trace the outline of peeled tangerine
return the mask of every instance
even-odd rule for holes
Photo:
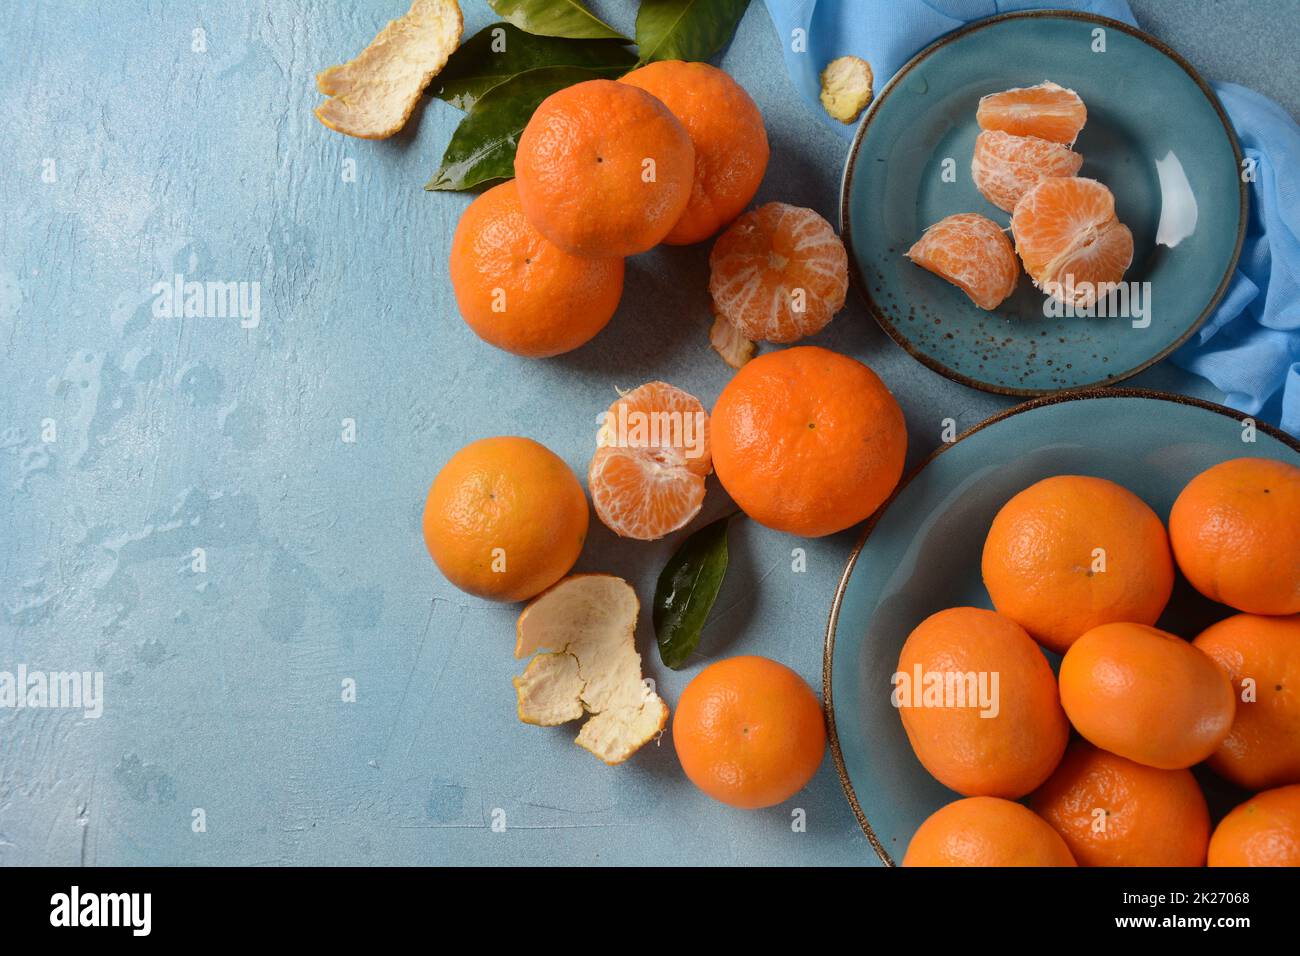
[[[710,255],[710,288],[715,314],[725,319],[745,338],[785,344],[821,331],[845,304],[848,284],[847,250],[830,224],[813,210],[773,201],[739,217],[717,240]]]
[[[992,310],[1013,293],[1020,274],[1014,250],[1006,235],[993,221],[975,213],[963,213],[949,216],[930,226],[905,255],[916,264],[958,286],[981,309]]]
[[[536,653],[521,676],[514,678],[520,721],[541,726],[559,725],[590,715],[574,741],[610,765],[621,763],[665,728],[669,707],[643,679],[634,634],[640,605],[632,586],[617,576],[602,574],[578,574],[564,579],[528,604],[518,619],[515,657],[520,659]]]
[[[686,525],[701,509],[705,493],[705,478],[713,470],[709,439],[708,416],[698,398],[663,382],[650,382],[624,394],[609,407],[597,436],[597,449],[589,467],[588,486],[598,518],[619,536],[642,540],[656,540]]]
[[[463,21],[457,0],[414,0],[407,14],[389,23],[357,57],[345,64],[331,67],[316,75],[318,90],[329,98],[318,106],[314,113],[323,124],[335,131],[360,138],[379,139],[391,136],[404,126],[425,88],[442,69],[460,41]]]
[[[1119,282],[1132,262],[1134,247],[1132,233],[1116,218],[1114,196],[1106,186],[1090,178],[1046,178],[1026,192],[1016,205],[1010,222],[1016,249],[1035,286],[1070,306],[1089,307],[1105,290],[1105,286]]]
[[[1037,183],[1046,178],[1075,176],[1082,165],[1083,157],[1062,144],[1031,136],[1017,136],[998,130],[981,132],[977,137],[971,165],[972,178],[983,196],[1004,211],[1011,212],[1020,198]]]

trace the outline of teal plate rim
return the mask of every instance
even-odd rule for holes
[[[882,844],[867,819],[848,774],[841,749],[835,720],[832,681],[835,642],[840,610],[855,566],[875,527],[902,492],[934,459],[953,446],[988,427],[1004,420],[1048,405],[1108,398],[1134,398],[1168,402],[1202,408],[1239,422],[1252,416],[1222,405],[1184,395],[1151,389],[1128,387],[1094,387],[1054,392],[1000,411],[962,432],[953,441],[939,445],[902,479],[888,498],[867,521],[847,560],[834,594],[824,640],[822,674],[822,706],[827,728],[828,741],[839,782],[860,828],[885,866],[892,867],[898,865]],[[1255,420],[1255,428],[1282,442],[1300,455],[1300,440],[1267,423]]]
[[[1144,31],[1118,20],[1077,10],[1044,9],[1003,13],[979,20],[945,34],[916,54],[901,67],[874,99],[858,127],[848,153],[841,180],[840,199],[840,234],[848,252],[850,275],[878,326],[914,359],[949,379],[978,390],[1015,397],[1036,397],[1110,385],[1132,377],[1165,358],[1187,341],[1204,323],[1224,296],[1237,266],[1244,240],[1249,213],[1247,185],[1238,177],[1239,212],[1237,236],[1232,256],[1216,289],[1200,313],[1177,340],[1140,365],[1098,381],[1056,389],[1017,388],[978,380],[952,369],[920,350],[897,328],[871,294],[869,285],[861,274],[853,248],[849,199],[857,157],[869,126],[894,89],[910,71],[937,50],[958,38],[1009,20],[1047,18],[1080,20],[1121,31],[1145,43],[1175,62],[1199,87],[1220,120],[1240,168],[1243,156],[1238,138],[1217,96],[1192,65],[1170,47]]]

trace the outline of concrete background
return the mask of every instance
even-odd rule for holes
[[[814,781],[785,806],[748,814],[710,802],[682,777],[668,737],[613,769],[571,744],[575,728],[528,728],[514,714],[512,635],[517,608],[469,599],[438,576],[419,538],[419,516],[427,486],[440,464],[463,444],[485,435],[522,433],[544,442],[584,475],[598,414],[622,387],[661,377],[713,403],[729,373],[707,347],[707,246],[658,250],[629,262],[623,306],[609,328],[584,349],[545,363],[517,359],[480,344],[457,317],[444,266],[451,233],[469,197],[422,191],[460,114],[434,101],[394,140],[369,144],[330,133],[313,118],[315,72],[357,53],[402,2],[90,3],[18,3],[0,32],[0,99],[12,107],[0,159],[0,669],[102,670],[106,699],[100,720],[69,710],[0,710],[0,864],[874,863],[826,760]],[[647,613],[639,636],[648,669],[671,704],[707,658],[753,652],[786,662],[819,687],[822,638],[833,589],[857,531],[803,543],[741,521],[732,530],[733,565],[697,661],[680,674],[659,667]],[[1254,86],[1297,112],[1300,3],[1133,0],[1138,19],[1210,77]],[[774,152],[759,198],[812,206],[834,221],[845,144],[803,107],[782,71],[775,34],[761,4],[753,3],[722,63],[760,103]],[[968,427],[1008,403],[933,375],[886,340],[853,293],[846,309],[816,341],[870,363],[896,392],[908,417],[914,462],[938,442],[943,417]],[[262,320],[154,318],[151,286],[180,272],[189,279],[260,282]],[[649,544],[619,542],[596,521],[578,569],[623,574],[648,602],[656,574],[680,538]],[[1209,385],[1162,365],[1134,381],[1216,397]],[[593,6],[630,35],[635,5],[611,0]],[[467,35],[494,19],[484,1],[466,0]],[[730,508],[713,480],[701,522]],[[807,548],[807,573],[791,572],[794,546]],[[791,832],[793,809],[806,811],[807,832]],[[340,701],[347,678],[357,681],[357,702]],[[342,441],[343,419],[355,420],[356,442]],[[207,832],[192,832],[194,809],[204,810]],[[194,571],[193,549],[205,549],[207,570]]]

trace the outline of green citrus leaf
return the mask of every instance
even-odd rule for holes
[[[513,177],[514,156],[522,131],[541,102],[556,91],[579,82],[609,74],[598,71],[565,66],[533,69],[523,72],[493,87],[481,96],[453,133],[439,168],[424,189],[458,191]]]
[[[556,37],[597,39],[602,38],[627,40],[620,33],[593,14],[579,0],[488,0],[489,4],[496,13],[522,30],[535,34]]]
[[[484,28],[457,49],[433,82],[433,95],[466,112],[490,89],[515,76],[529,70],[553,66],[567,66],[624,72],[635,66],[636,56],[618,40],[571,40],[528,33],[508,23],[497,22]]]
[[[662,60],[706,61],[721,50],[731,38],[750,0],[641,0],[636,23],[636,39],[640,52],[640,63]]]
[[[704,624],[715,602],[728,566],[727,530],[732,514],[713,522],[690,536],[667,563],[658,579],[653,606],[653,621],[661,659],[671,669],[681,669],[699,644]]]

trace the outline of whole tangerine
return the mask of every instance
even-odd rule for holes
[[[571,255],[550,242],[530,224],[521,209],[516,182],[512,180],[482,193],[463,213],[452,240],[449,269],[460,314],[476,335],[494,346],[525,357],[550,357],[582,346],[602,330],[617,309],[623,288],[624,260],[619,258],[585,259]]]
[[[1189,769],[1167,770],[1147,767],[1080,741],[1072,743],[1052,777],[1031,797],[1029,806],[1057,830],[1080,866],[1202,866],[1205,860],[1210,831],[1209,811],[1199,786]]]
[[[1208,865],[1214,867],[1300,867],[1300,785],[1291,785],[1261,792],[1229,812],[1214,831],[1209,844]]]
[[[825,747],[825,726],[819,699],[797,673],[777,662],[760,656],[739,656],[711,663],[688,684],[678,702],[672,726],[675,749],[686,776],[705,794],[723,803],[745,809],[758,809],[784,802],[805,786],[819,767]]]
[[[1059,668],[1061,702],[1069,719],[1083,737],[1099,747],[1142,764],[1163,769],[1187,768],[1209,757],[1226,738],[1233,722],[1235,699],[1231,683],[1212,659],[1196,646],[1172,634],[1141,624],[1115,623],[1095,627],[1079,637],[1066,652]]]
[[[939,809],[924,821],[910,841],[902,864],[907,867],[1072,867],[1077,865],[1063,839],[1049,824],[1022,804],[995,797],[971,797],[955,801]]]
[[[546,98],[534,112],[519,139],[514,165],[522,208],[529,221],[553,243],[573,255],[593,258],[624,257],[643,252],[664,240],[686,210],[691,198],[695,171],[694,149],[687,130],[660,100],[634,85],[596,78],[567,87]]]
[[[1250,457],[1226,461],[1201,472],[1189,482],[1175,501],[1170,514],[1170,535],[1177,564],[1190,583],[1205,596],[1244,612],[1269,615],[1300,614],[1300,467],[1286,462]]]
[[[819,347],[801,346],[762,355],[748,362],[724,388],[711,415],[713,465],[723,487],[745,513],[766,527],[815,538],[848,528],[872,514],[892,492],[902,473],[908,439],[902,410],[885,385],[870,368],[852,358]]]
[[[963,795],[1018,798],[1038,787],[1054,771],[1067,745],[1069,730],[1050,665],[1042,651],[1020,626],[993,611],[961,606],[934,613],[913,630],[902,647],[895,676],[892,702],[897,706],[907,736],[920,762],[939,782]]]
[[[755,196],[768,164],[769,148],[761,114],[749,94],[725,72],[704,62],[656,61],[626,74],[619,81],[636,86],[660,99],[685,127],[694,146],[695,168],[690,200],[684,213],[664,239],[666,244],[681,245],[703,241],[736,218]]]
[[[532,598],[567,574],[578,558],[585,541],[589,518],[587,500],[575,475],[563,460],[535,440],[507,435],[479,440],[462,448],[441,468],[430,488],[422,519],[424,540],[432,558],[450,582],[467,593],[492,600],[514,602]]]
[[[1155,623],[1169,600],[1174,583],[1173,563],[1164,526],[1153,510],[1134,494],[1114,482],[1096,477],[1065,475],[1045,478],[1013,496],[996,514],[984,545],[981,564],[984,583],[996,609],[1018,623],[1043,645],[1061,654],[1084,632],[1102,624],[1116,622]]]
[[[1236,713],[1227,737],[1209,759],[1209,764],[1218,774],[1247,789],[1260,790],[1300,783],[1300,615],[1281,617],[1239,614],[1212,625],[1195,638],[1193,644],[1217,663],[1227,676],[1237,696]]]

